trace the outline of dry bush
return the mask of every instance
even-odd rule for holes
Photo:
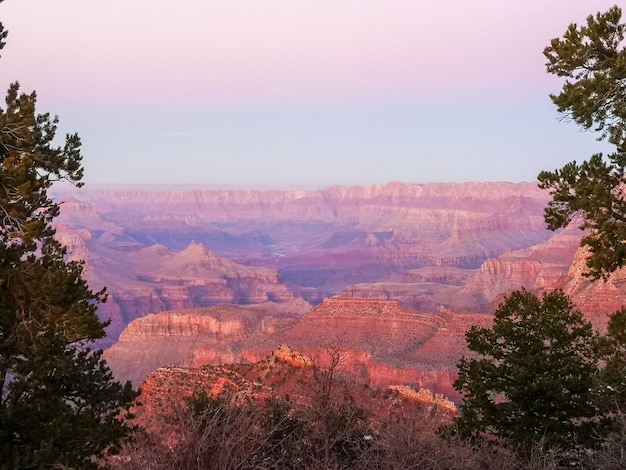
[[[296,418],[292,405],[285,399],[271,398],[261,402],[225,394],[214,398],[201,397],[188,400],[186,406],[182,406],[168,419],[162,433],[155,434],[140,429],[134,434],[133,438],[125,443],[119,456],[110,465],[117,470],[147,469],[151,470],[224,469],[281,469],[316,468],[319,454],[311,451],[311,446],[317,444],[319,438],[314,430],[302,416]]]
[[[259,470],[286,469],[364,469],[389,470],[393,469],[448,470],[475,469],[548,470],[568,467],[569,461],[558,455],[539,446],[524,457],[494,442],[470,443],[457,437],[435,433],[440,418],[435,410],[425,410],[422,417],[404,416],[401,409],[381,423],[377,432],[368,434],[357,408],[351,410],[347,404],[338,403],[324,410],[314,409],[304,410],[295,408],[285,400],[271,399],[262,404],[253,402],[238,403],[225,397],[192,403],[186,410],[181,410],[176,417],[181,428],[180,433],[168,444],[163,441],[163,436],[152,435],[140,430],[124,446],[120,455],[110,466],[118,470],[254,469]],[[587,468],[624,468],[616,466],[596,466]],[[615,455],[607,453],[603,462],[609,462],[608,457]]]
[[[614,470],[623,470],[626,466],[626,415],[619,410],[615,417],[613,431],[605,438],[602,441],[598,448],[593,451],[588,453],[583,460],[585,468],[591,469]]]
[[[433,432],[435,415],[424,415],[423,419],[408,418],[398,413],[382,424],[380,430],[374,437],[370,448],[359,457],[352,468],[374,469],[385,470],[390,469],[450,470],[471,469],[489,469],[517,468],[517,459],[513,454],[493,445],[472,445],[465,441],[455,437],[443,437]]]
[[[180,407],[167,420],[166,432],[162,435],[156,435],[140,429],[131,440],[125,444],[121,454],[114,466],[119,469],[140,469],[163,470],[254,468],[249,464],[258,460],[263,450],[271,444],[270,439],[271,435],[262,432],[264,409],[249,401],[238,403],[233,396],[223,395],[215,398],[197,397],[187,401],[186,405]]]

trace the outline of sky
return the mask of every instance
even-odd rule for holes
[[[24,92],[37,91],[39,111],[59,115],[59,134],[78,132],[82,140],[87,185],[185,185],[218,187],[289,188],[383,184],[390,182],[536,181],[537,174],[609,149],[592,134],[561,120],[548,94],[559,92],[563,81],[546,73],[543,50],[552,38],[561,36],[570,23],[583,23],[588,15],[609,9],[616,0],[435,0],[219,0],[144,0],[95,2],[82,0],[6,0],[0,4],[0,20],[10,32],[0,58],[0,89],[5,90],[11,82],[19,81]]]

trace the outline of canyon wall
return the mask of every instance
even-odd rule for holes
[[[71,258],[85,260],[85,273],[94,290],[107,285],[110,300],[99,309],[102,319],[112,319],[108,334],[113,343],[131,320],[162,311],[222,304],[254,304],[268,301],[282,302],[301,297],[314,305],[338,293],[369,299],[398,300],[405,306],[433,313],[441,307],[480,313],[507,285],[501,281],[505,276],[534,277],[539,268],[528,265],[517,273],[507,272],[505,255],[547,242],[555,235],[544,228],[542,213],[549,196],[532,184],[487,183],[427,184],[392,183],[382,186],[283,191],[200,189],[55,188],[54,196],[63,201],[57,224],[57,236],[68,245]],[[570,264],[569,253],[562,252],[554,263]]]
[[[463,335],[471,325],[488,326],[492,320],[491,315],[470,314],[462,315],[443,310],[435,314],[425,314],[405,308],[393,301],[374,301],[334,297],[311,309],[302,301],[279,304],[264,304],[253,306],[222,306],[160,313],[132,321],[117,343],[105,352],[106,359],[118,379],[132,381],[137,386],[152,370],[169,365],[192,367],[233,363],[253,363],[261,360],[282,344],[295,348],[307,357],[316,358],[330,351],[341,353],[341,370],[349,374],[353,379],[377,388],[383,388],[393,385],[408,385],[418,388],[426,388],[458,400],[459,396],[453,389],[452,384],[456,377],[456,365],[461,356],[467,352]]]

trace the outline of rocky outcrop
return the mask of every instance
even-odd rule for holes
[[[382,388],[395,384],[408,385],[417,388],[426,388],[457,401],[461,398],[452,386],[456,377],[456,366],[461,357],[468,352],[464,335],[471,326],[489,326],[494,318],[490,315],[470,314],[460,314],[442,310],[434,314],[425,314],[401,307],[397,302],[381,301],[368,301],[346,298],[332,298],[317,306],[293,327],[285,331],[280,338],[287,344],[314,356],[316,350],[342,350],[345,368],[355,377],[373,387]]]
[[[401,307],[397,302],[360,300],[338,297],[329,299],[305,313],[307,305],[301,301],[278,304],[264,304],[252,306],[223,306],[150,315],[132,322],[120,337],[120,341],[105,352],[105,357],[118,379],[140,383],[152,370],[166,365],[187,366],[215,365],[244,362],[253,363],[260,361],[273,351],[278,360],[302,367],[310,366],[310,359],[324,357],[330,350],[341,353],[341,368],[356,380],[377,388],[385,388],[391,385],[405,385],[417,388],[426,388],[458,400],[452,385],[456,377],[456,363],[466,351],[464,334],[471,325],[489,325],[492,316],[478,315],[462,315],[444,311],[433,314],[425,314]],[[286,345],[300,352],[294,354]]]
[[[399,386],[390,386],[389,388],[403,397],[416,402],[424,404],[434,404],[439,408],[445,410],[454,415],[456,415],[457,411],[456,406],[452,402],[442,395],[434,393],[432,391],[425,389],[416,390],[406,386]]]
[[[320,305],[314,308],[293,327],[282,335],[286,343],[297,349],[306,349],[311,346],[321,348],[355,349],[368,352],[376,360],[387,360],[392,357],[405,357],[429,339],[443,322],[439,316],[424,314],[404,308],[394,301],[374,301],[336,297],[327,299]]]
[[[276,361],[284,363],[294,367],[312,367],[314,364],[312,359],[294,350],[286,345],[282,344],[275,350],[271,354],[269,358],[270,362],[276,362]]]
[[[268,268],[245,266],[223,258],[219,258],[201,244],[192,242],[184,251],[168,256],[162,256],[151,262],[143,263],[138,266],[136,277],[138,281],[161,285],[186,286],[186,296],[197,306],[221,303],[248,304],[275,301],[292,301],[294,297],[292,292],[279,282],[276,270]]]
[[[116,340],[126,325],[133,320],[151,313],[225,304],[255,304],[269,302],[287,302],[294,299],[293,291],[281,283],[276,269],[243,265],[217,256],[201,244],[193,242],[184,250],[175,253],[161,244],[143,248],[136,244],[128,251],[130,244],[125,242],[120,245],[113,241],[98,243],[87,229],[72,229],[62,225],[57,231],[58,238],[67,245],[70,251],[70,259],[83,259],[85,263],[85,274],[92,289],[100,289],[106,285],[110,299],[99,308],[100,318],[113,320],[108,330],[109,337]]]
[[[562,288],[566,282],[566,278],[581,239],[580,231],[572,227],[560,233],[556,234],[546,242],[522,250],[518,250],[504,254],[499,257],[486,260],[475,275],[462,289],[462,295],[476,299],[477,306],[481,311],[493,310],[494,306],[509,292],[523,288],[535,293],[549,289]]]
[[[152,370],[168,365],[198,366],[207,364],[216,365],[238,362],[246,360],[245,349],[261,339],[268,341],[297,322],[311,306],[301,299],[282,304],[270,303],[246,306],[224,305],[212,307],[188,309],[148,315],[131,322],[121,335],[117,343],[105,351],[105,358],[118,379],[122,381],[129,380],[138,385]]]
[[[606,328],[610,315],[626,305],[626,268],[622,268],[609,275],[606,279],[593,281],[585,275],[587,271],[586,261],[589,253],[587,247],[581,247],[577,250],[575,258],[567,274],[566,281],[563,288],[565,293],[572,298],[575,304],[595,326],[602,331]]]
[[[186,368],[171,366],[160,368],[152,372],[141,385],[141,394],[133,411],[136,417],[133,423],[138,424],[168,444],[174,444],[178,438],[180,429],[176,427],[176,415],[189,397],[215,397],[220,395],[226,400],[243,403],[261,405],[270,397],[287,400],[296,416],[306,418],[317,415],[305,412],[312,406],[316,406],[315,396],[322,392],[315,375],[322,370],[316,368],[316,364],[298,362],[303,355],[283,345],[268,356],[252,364],[236,364],[228,366],[207,366],[196,368]],[[394,414],[413,419],[423,418],[426,409],[431,417],[436,414],[441,423],[450,423],[457,412],[455,405],[444,397],[423,389],[415,389],[405,386],[392,386],[386,394],[355,384],[338,374],[333,377],[333,387],[328,389],[334,399],[343,400],[366,411],[374,430]]]

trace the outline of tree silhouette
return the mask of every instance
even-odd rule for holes
[[[545,212],[545,218],[549,228],[553,230],[567,226],[573,220],[577,221],[582,229],[590,229],[590,233],[583,238],[582,244],[589,247],[590,253],[587,263],[589,276],[595,279],[604,278],[626,263],[626,203],[624,191],[626,159],[626,50],[624,46],[625,25],[621,21],[622,10],[616,6],[606,12],[588,17],[585,25],[579,27],[575,24],[570,25],[563,37],[553,39],[545,51],[548,72],[566,79],[560,94],[550,96],[565,120],[573,121],[585,129],[590,129],[599,133],[598,140],[606,140],[615,146],[615,152],[605,157],[601,154],[595,154],[589,160],[579,164],[574,161],[555,171],[544,171],[539,174],[540,187],[548,189],[553,198]]]
[[[83,174],[80,138],[76,134],[67,136],[63,145],[55,145],[57,118],[35,113],[36,93],[22,94],[16,82],[8,90],[4,109],[0,107],[0,432],[0,468],[46,467],[56,465],[85,468],[98,466],[92,459],[99,456],[126,433],[129,426],[118,418],[136,396],[129,383],[123,386],[115,382],[99,351],[90,351],[89,342],[103,337],[105,324],[99,320],[96,311],[98,302],[105,300],[105,291],[92,293],[83,277],[83,264],[65,261],[66,250],[54,237],[53,220],[59,213],[59,203],[52,200],[47,191],[53,183],[63,180],[80,186]],[[6,32],[0,24],[0,41],[6,37]]]

